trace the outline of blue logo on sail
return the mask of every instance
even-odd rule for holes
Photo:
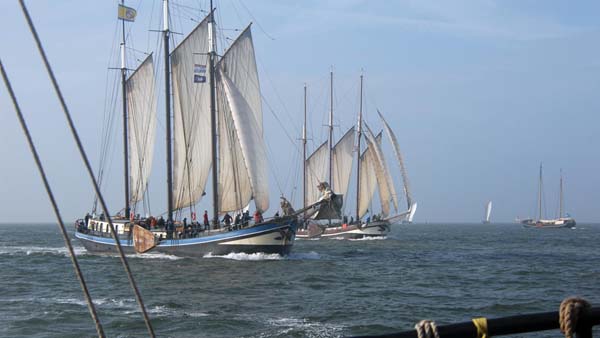
[[[205,76],[206,70],[206,65],[198,64],[194,64],[194,83],[205,83],[206,81],[206,74]]]

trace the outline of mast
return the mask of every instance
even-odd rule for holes
[[[333,69],[330,72],[330,105],[329,122],[328,126],[329,130],[329,166],[328,179],[331,190],[333,191],[332,170],[333,172],[333,146],[334,148],[333,139]]]
[[[213,168],[212,172],[213,206],[213,222],[216,226],[219,222],[218,211],[219,198],[218,193],[218,161],[217,156],[218,152],[217,145],[217,126],[216,103],[215,69],[216,59],[216,42],[214,28],[214,16],[213,5],[212,0],[210,2],[210,15],[208,28],[209,44],[209,60],[210,82],[210,104],[211,126],[211,148]]]
[[[307,125],[307,87],[305,82],[304,87],[304,118],[302,138],[303,148],[303,205],[303,209],[306,208],[306,166],[307,144],[307,129],[306,131]]]
[[[559,218],[562,218],[563,212],[564,201],[563,200],[563,182],[562,169],[560,169],[560,178],[559,197]]]
[[[540,162],[539,177],[539,181],[538,200],[538,220],[541,220],[542,218],[542,165]]]
[[[362,123],[363,89],[363,75],[361,72],[360,81],[360,101],[358,118],[357,129],[357,177],[356,210],[356,221],[358,222],[360,219],[359,203],[360,195],[360,163],[361,149],[360,145],[362,130],[361,125],[362,127]]]
[[[129,160],[128,137],[128,122],[126,90],[126,79],[127,73],[125,55],[125,20],[122,20],[122,31],[121,54],[121,74],[123,113],[123,147],[124,169],[124,186],[125,204],[124,213],[126,218],[130,218],[130,206],[129,177]],[[121,3],[124,7],[124,0],[121,0]]]
[[[167,186],[167,197],[168,201],[167,205],[168,209],[168,221],[173,221],[173,186],[172,177],[173,179],[172,170],[172,149],[171,142],[172,134],[170,107],[171,103],[170,88],[170,69],[169,46],[169,38],[170,32],[169,28],[168,7],[168,0],[163,0],[163,29],[165,68],[165,100],[166,122],[166,136]]]

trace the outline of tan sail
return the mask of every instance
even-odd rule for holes
[[[333,148],[333,153],[332,155],[333,159],[332,178],[333,184],[332,186],[334,193],[339,194],[346,195],[348,190],[352,168],[352,164],[354,147],[354,127],[351,127],[344,135]]]
[[[156,99],[154,81],[155,83],[153,60],[152,54],[150,54],[126,81],[126,90],[128,119],[129,155],[129,167],[130,203],[133,204],[143,199],[151,172],[154,149],[154,144],[156,133]]]
[[[174,136],[173,153],[173,202],[175,209],[180,209],[198,202],[203,194],[212,163],[211,154],[210,105],[210,72],[208,68],[208,58],[207,54],[209,50],[208,35],[208,18],[205,18],[180,44],[171,54],[171,72],[173,88],[173,130]]]
[[[324,142],[308,157],[305,164],[306,166],[306,188],[305,201],[306,205],[310,205],[318,201],[321,194],[318,188],[319,184],[326,181],[328,162],[328,143]]]

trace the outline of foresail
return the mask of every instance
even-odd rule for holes
[[[219,67],[228,77],[238,90],[247,103],[256,120],[256,122],[261,134],[263,130],[263,125],[261,97],[259,81],[252,36],[250,26],[248,26],[238,37],[224,54],[219,63]]]
[[[408,179],[408,174],[401,154],[399,145],[396,137],[391,128],[380,112],[378,110],[378,113],[382,121],[387,134],[393,146],[394,152],[398,161],[401,170],[401,174],[403,182],[405,195],[406,196],[407,208],[410,209],[413,202],[412,196]]]
[[[267,210],[269,206],[269,197],[267,165],[266,149],[261,128],[257,121],[250,105],[245,99],[242,93],[221,69],[219,75],[222,84],[236,132],[239,139],[239,144],[251,188],[253,198],[258,211],[263,212]],[[244,201],[235,209],[238,209],[248,202]],[[239,168],[241,177],[241,172],[242,168]]]
[[[387,168],[386,162],[379,144],[376,142],[372,132],[365,122],[365,134],[368,146],[373,149],[374,159],[373,164],[378,184],[383,217],[387,217],[390,211],[389,202],[392,201],[397,211],[398,204],[394,184]]]
[[[150,54],[127,80],[125,85],[127,102],[128,119],[129,157],[130,203],[133,204],[143,199],[144,194],[146,189],[151,170],[154,150],[154,144],[156,133],[156,105],[154,69],[152,53]]]
[[[328,162],[328,146],[327,141],[319,146],[307,159],[305,164],[306,166],[306,185],[305,202],[307,206],[318,201],[321,193],[318,189],[319,184],[326,181]]]
[[[333,158],[332,178],[333,182],[332,189],[334,193],[346,196],[348,189],[352,167],[354,144],[354,126],[351,129],[347,131],[334,147],[332,156]]]
[[[208,68],[208,21],[206,17],[182,42],[171,54],[171,71],[173,90],[173,131],[174,135],[173,154],[173,190],[174,208],[179,209],[197,203],[203,194],[210,169],[212,164],[211,155],[210,103],[210,84],[212,80]]]
[[[223,159],[222,166],[227,160],[232,167],[226,168],[220,167],[220,178],[224,179],[220,185],[221,194],[220,198],[224,205],[221,209],[227,211],[240,209],[247,204],[250,198],[254,199],[257,210],[263,212],[269,208],[269,195],[266,147],[263,134],[261,99],[260,87],[250,26],[248,26],[232,44],[222,57],[218,65],[219,78],[219,85],[225,98],[220,99],[222,105],[219,110],[220,118],[226,125],[219,128],[221,133],[228,133],[219,137],[234,152],[241,152],[234,157],[230,152],[229,159]],[[227,156],[224,144],[220,144],[220,156]],[[230,178],[224,178],[227,173],[232,173]]]
[[[219,124],[218,122],[219,131],[218,135],[219,141],[219,204],[219,213],[228,212],[241,209],[249,202],[252,197],[252,190],[239,139],[231,111],[229,107],[228,98],[221,82],[217,87],[218,91],[217,96],[218,100]]]

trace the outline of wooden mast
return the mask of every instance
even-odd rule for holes
[[[303,148],[303,196],[303,209],[307,208],[306,207],[306,166],[307,144],[307,89],[306,82],[304,85],[304,118],[302,138]]]
[[[214,16],[213,5],[212,0],[210,2],[210,14],[208,31],[209,33],[209,60],[210,82],[210,104],[211,126],[211,144],[212,162],[213,166],[212,175],[213,205],[213,223],[215,226],[219,224],[218,207],[219,202],[218,189],[218,166],[217,129],[216,98],[215,63],[216,65],[216,41],[214,29]]]
[[[359,203],[360,199],[360,166],[361,148],[360,144],[362,131],[362,123],[363,89],[363,75],[361,72],[360,81],[360,99],[358,120],[357,127],[357,176],[356,209],[356,221],[359,222],[360,220],[360,207]]]
[[[125,54],[125,20],[122,19],[122,31],[121,54],[121,73],[122,95],[123,136],[123,148],[124,170],[124,188],[125,202],[124,215],[126,218],[130,218],[130,206],[129,171],[129,158],[128,135],[128,114],[127,109],[126,86],[126,78],[127,74]],[[124,5],[124,0],[120,0],[123,7]]]
[[[168,12],[168,0],[163,0],[163,35],[164,45],[165,79],[165,101],[166,123],[166,144],[167,178],[167,199],[168,221],[173,221],[173,186],[172,177],[173,179],[172,170],[172,133],[170,107],[171,103],[170,82],[170,69],[169,46],[169,38],[170,34]]]

